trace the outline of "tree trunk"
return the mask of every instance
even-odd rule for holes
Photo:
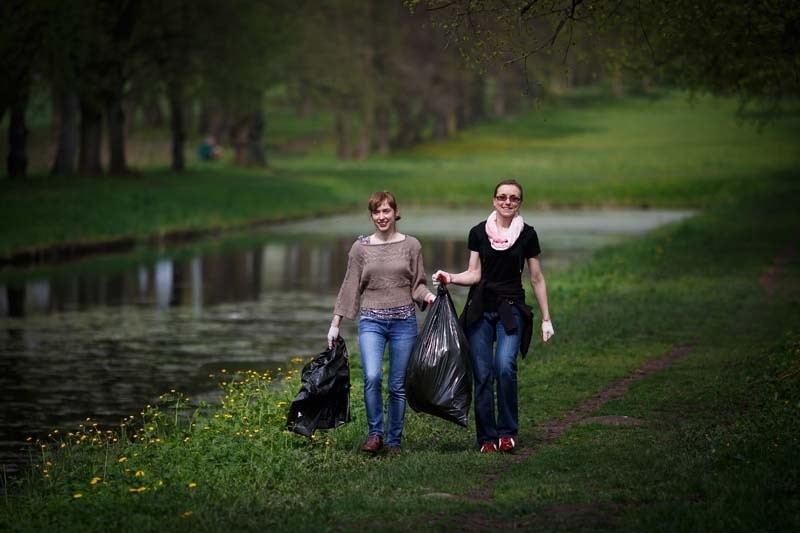
[[[493,111],[494,115],[498,117],[504,116],[507,111],[507,102],[508,82],[501,76],[494,78]]]
[[[264,120],[263,111],[259,110],[253,113],[247,139],[248,159],[249,164],[255,165],[263,167],[267,165],[266,155],[263,142]]]
[[[150,128],[159,129],[165,126],[165,119],[160,104],[155,100],[148,100],[142,104],[141,108],[144,123]]]
[[[437,111],[432,114],[433,118],[433,122],[432,137],[435,139],[445,139],[448,135],[448,117],[444,113]]]
[[[414,114],[410,106],[407,102],[397,101],[395,105],[398,126],[395,144],[398,148],[406,148],[418,143],[421,139],[421,121]]]
[[[176,172],[181,172],[185,170],[185,147],[186,135],[184,111],[180,88],[176,85],[172,85],[169,90],[169,98],[170,120],[172,138],[171,157],[171,169]]]
[[[380,106],[376,111],[375,123],[376,149],[381,155],[387,155],[390,151],[390,116],[388,108],[384,106]]]
[[[118,80],[111,94],[107,100],[106,104],[108,128],[109,133],[108,137],[109,145],[109,172],[114,175],[124,175],[130,173],[126,160],[125,149],[125,114],[123,106],[123,93],[122,80]]]
[[[469,84],[468,88],[469,94],[469,111],[467,121],[471,123],[484,120],[486,117],[486,107],[485,103],[486,91],[486,84],[484,79],[480,77],[475,77]]]
[[[28,92],[26,87],[20,93],[14,100],[11,107],[10,119],[8,132],[9,140],[9,150],[7,164],[8,177],[12,178],[23,177],[26,175],[28,162],[26,147],[28,132],[25,115],[28,99]]]
[[[96,175],[102,173],[101,156],[102,124],[102,112],[99,106],[94,102],[88,99],[82,99],[80,103],[81,118],[80,131],[80,144],[78,169],[81,174],[86,175]]]
[[[352,151],[350,144],[347,117],[340,111],[335,114],[335,130],[337,141],[337,157],[340,159],[350,159]]]
[[[368,158],[370,154],[372,145],[373,131],[372,119],[373,119],[372,111],[368,110],[362,115],[363,119],[360,130],[357,143],[354,150],[353,157],[359,160],[364,160]]]
[[[77,95],[72,89],[62,89],[58,95],[59,122],[58,129],[58,146],[51,174],[65,176],[74,174],[76,159],[78,151],[79,131],[78,119],[79,115],[79,107]]]
[[[250,121],[248,117],[242,118],[240,116],[231,129],[230,137],[234,152],[234,164],[237,166],[248,166],[248,141],[250,134]]]

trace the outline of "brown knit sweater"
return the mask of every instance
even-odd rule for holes
[[[365,244],[358,240],[353,244],[349,253],[347,270],[335,304],[334,313],[353,320],[361,308],[385,309],[409,305],[414,301],[423,303],[430,292],[426,285],[426,278],[420,244],[416,238],[406,235],[403,241],[383,244]]]

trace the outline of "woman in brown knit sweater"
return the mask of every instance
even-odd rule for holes
[[[389,191],[379,191],[370,196],[368,206],[376,231],[368,236],[359,236],[349,252],[347,271],[338,295],[328,336],[328,343],[331,347],[338,337],[342,317],[354,320],[360,311],[358,327],[359,345],[364,374],[364,391],[368,428],[368,436],[360,451],[375,454],[385,446],[388,454],[397,454],[400,450],[406,401],[405,378],[410,355],[417,335],[417,322],[415,312],[415,302],[423,306],[434,301],[436,297],[427,288],[420,243],[416,238],[397,232],[396,222],[400,217],[395,198]],[[388,414],[384,430],[382,386],[382,363],[384,348],[389,343]]]

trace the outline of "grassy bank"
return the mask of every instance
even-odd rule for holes
[[[484,456],[473,451],[472,432],[427,416],[409,415],[403,457],[377,460],[356,453],[365,429],[358,362],[352,361],[354,422],[309,440],[282,431],[287,404],[297,383],[296,373],[288,371],[289,390],[274,389],[269,376],[246,374],[239,381],[218,375],[227,392],[223,407],[185,411],[178,395],[167,395],[162,404],[129,421],[122,440],[115,440],[88,424],[79,434],[58,437],[33,453],[34,470],[9,482],[0,527],[10,530],[110,530],[336,529],[437,530],[481,517],[479,524],[537,529],[611,527],[635,530],[788,530],[798,527],[800,465],[796,458],[800,428],[800,333],[796,328],[800,314],[800,270],[795,257],[769,283],[758,281],[790,242],[797,248],[797,182],[786,180],[752,198],[659,231],[636,242],[604,250],[595,260],[550,282],[558,332],[554,344],[538,348],[521,363],[522,431],[519,442],[537,453],[522,461],[506,456]],[[554,444],[544,445],[539,424],[559,416],[676,343],[692,345],[691,353],[677,364],[634,385],[628,394],[591,415],[631,416],[643,423],[635,426],[576,425]],[[467,497],[491,485],[493,498],[485,500]]]
[[[53,178],[41,175],[24,180],[0,180],[0,193],[5,207],[0,211],[0,256],[65,243],[87,243],[127,237],[146,238],[180,231],[230,227],[258,220],[273,220],[362,207],[367,193],[384,187],[395,191],[403,204],[486,204],[487,190],[501,177],[514,176],[526,186],[526,205],[641,205],[692,207],[727,201],[760,188],[762,179],[798,161],[795,120],[776,121],[759,131],[752,123],[739,123],[734,102],[702,100],[691,106],[683,95],[667,95],[655,100],[633,99],[618,101],[576,98],[467,130],[452,140],[428,144],[403,153],[356,163],[335,159],[330,146],[322,143],[303,155],[275,153],[269,170],[234,169],[221,162],[208,165],[194,164],[188,172],[178,175],[153,167],[143,167],[143,174],[124,178],[100,177]]]
[[[386,183],[411,201],[482,201],[500,169],[515,169],[515,162],[543,165],[523,176],[528,200],[558,203],[591,202],[700,206],[704,214],[622,245],[602,250],[589,262],[547,279],[557,335],[547,347],[536,346],[520,366],[521,424],[520,444],[527,456],[480,455],[474,451],[473,431],[427,416],[408,414],[403,455],[392,459],[364,457],[357,452],[365,428],[358,356],[352,358],[354,422],[309,440],[283,431],[283,416],[297,384],[296,368],[283,371],[288,390],[271,385],[275,377],[250,373],[235,378],[215,375],[227,392],[222,407],[186,408],[179,393],[171,393],[111,434],[91,426],[32,447],[31,470],[4,482],[0,529],[13,531],[60,530],[385,530],[498,529],[739,530],[796,530],[800,524],[800,463],[796,456],[800,426],[800,294],[797,119],[788,119],[759,134],[748,129],[730,129],[726,114],[712,104],[688,113],[672,99],[634,120],[639,102],[554,110],[547,140],[536,137],[542,116],[535,115],[468,133],[482,141],[470,146],[466,137],[385,160],[370,161],[358,175],[350,165],[325,164],[325,156],[283,161],[285,173],[313,183],[357,204],[364,192]],[[571,426],[553,443],[542,433],[545,426],[676,344],[691,346],[689,354],[669,368],[634,383],[626,394],[590,414],[631,418],[640,424],[613,426],[598,422]],[[391,166],[396,171],[377,180],[373,172]],[[492,135],[509,145],[492,148]],[[308,195],[286,197],[301,203]]]

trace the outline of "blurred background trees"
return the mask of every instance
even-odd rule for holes
[[[471,123],[510,112],[534,100],[575,87],[603,84],[614,95],[662,86],[732,95],[776,108],[786,97],[796,97],[800,86],[798,39],[800,8],[789,0],[699,3],[686,0],[660,2],[653,0],[310,0],[286,1],[90,0],[63,3],[56,0],[6,0],[0,4],[0,50],[5,80],[0,91],[0,122],[7,131],[7,176],[25,176],[28,168],[28,122],[32,96],[49,102],[52,135],[49,165],[53,174],[130,174],[127,139],[133,127],[169,133],[171,169],[184,170],[189,143],[210,136],[231,148],[231,160],[238,165],[268,165],[265,133],[274,101],[266,101],[266,94],[283,94],[282,104],[301,117],[313,111],[330,114],[336,153],[339,158],[358,159],[412,146],[424,139],[448,137]]]

